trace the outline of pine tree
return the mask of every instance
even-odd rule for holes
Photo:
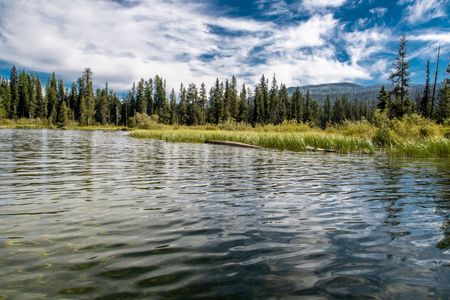
[[[351,104],[347,96],[348,95],[343,95],[342,98],[342,104],[344,111],[344,120],[349,120],[351,119],[352,109]]]
[[[303,122],[304,114],[304,103],[303,96],[301,92],[299,87],[297,87],[292,96],[291,99],[290,120],[295,120],[300,123],[301,122]]]
[[[315,126],[319,126],[322,113],[321,107],[319,106],[318,102],[314,99],[312,99],[311,106],[312,110],[310,111],[312,112],[311,117],[311,121]]]
[[[86,104],[86,100],[83,94],[81,94],[80,103],[80,117],[79,121],[80,125],[87,125],[87,119],[88,114]]]
[[[70,111],[71,109],[71,116],[72,120],[79,120],[80,116],[80,109],[78,93],[77,86],[75,82],[72,83],[72,84],[70,93],[68,99],[68,106]]]
[[[132,103],[133,96],[132,91],[129,91],[126,97],[122,106],[120,107],[122,108],[121,113],[121,121],[123,125],[124,123],[127,127],[129,123],[129,119],[133,116],[132,115],[130,112],[132,111],[131,107],[132,107],[131,103]]]
[[[11,97],[10,118],[12,119],[16,119],[17,117],[17,111],[19,103],[19,78],[18,71],[15,65],[14,65],[11,71],[10,80],[10,89]]]
[[[390,92],[394,95],[394,100],[391,104],[389,111],[392,117],[400,117],[409,112],[410,108],[410,102],[408,94],[409,82],[409,71],[408,73],[409,64],[407,59],[406,38],[405,36],[401,36],[399,48],[396,60],[394,66],[393,70],[390,75],[389,78],[392,82],[394,86],[393,90]]]
[[[231,88],[228,79],[226,79],[225,84],[224,96],[223,105],[222,122],[224,123],[228,121],[231,117]]]
[[[53,73],[51,77],[48,80],[45,93],[47,105],[47,116],[49,124],[56,124],[57,118],[57,82],[55,73]]]
[[[260,83],[255,87],[254,108],[254,113],[255,123],[266,124],[269,120],[269,110],[270,112],[269,103],[269,97],[268,84],[266,79],[264,75],[261,76]]]
[[[67,105],[65,92],[64,83],[62,79],[61,78],[58,82],[57,95],[57,122],[58,124],[62,124],[62,119],[65,117],[67,119],[68,116],[67,109]],[[66,106],[64,110],[62,110],[61,105],[64,103],[62,102],[66,102]],[[65,113],[66,115],[61,117],[60,113]],[[67,121],[66,119],[65,123],[67,123]]]
[[[204,85],[203,81],[200,87],[199,98],[199,104],[202,114],[201,120],[201,124],[205,124],[207,119],[206,112],[208,99],[207,98],[207,93],[205,83]]]
[[[102,124],[104,125],[108,123],[109,115],[109,108],[108,97],[107,86],[105,89],[101,90],[99,99],[99,103],[98,107],[99,117],[98,121]]]
[[[217,124],[221,122],[223,118],[223,84],[219,82],[219,79],[217,78],[214,86],[211,88],[210,93],[210,101],[209,122],[214,123],[212,124]]]
[[[253,102],[253,114],[252,112],[253,119],[252,117],[251,122],[254,126],[255,125],[262,120],[262,115],[261,117],[262,111],[261,107],[262,107],[261,99],[261,95],[260,88],[259,84],[255,86]]]
[[[329,95],[328,95],[325,101],[324,105],[322,123],[322,128],[324,128],[328,126],[331,123],[333,115],[332,114],[332,110],[331,101]]]
[[[351,106],[351,120],[356,121],[362,120],[361,119],[361,115],[360,104],[357,98],[354,98],[354,99]]]
[[[439,92],[438,99],[436,115],[436,118],[438,122],[442,123],[442,122],[450,120],[450,78],[446,78],[443,82],[442,87]],[[446,70],[448,76],[449,74],[450,76],[450,63],[449,63]]]
[[[63,100],[60,106],[58,114],[58,124],[61,126],[65,126],[67,125],[69,120],[68,115],[68,109],[66,104],[66,100]]]
[[[144,96],[147,106],[147,113],[150,117],[152,115],[154,111],[153,108],[154,104],[153,101],[153,80],[150,78],[149,80],[145,82],[145,85]]]
[[[147,113],[147,100],[145,96],[145,87],[146,83],[143,78],[138,82],[136,94],[136,96],[137,112],[141,113]]]
[[[429,60],[427,60],[426,67],[426,75],[425,84],[422,97],[420,99],[418,110],[421,115],[425,117],[429,117],[430,115],[430,107],[431,103],[430,102],[431,98],[430,79],[430,73]]]
[[[170,124],[177,124],[177,112],[176,95],[174,89],[171,90],[170,99]]]
[[[247,99],[247,105],[248,109],[247,117],[246,119],[249,124],[253,124],[254,122],[254,97],[251,89],[249,88],[251,87],[247,87],[247,91],[246,95]]]
[[[248,118],[248,104],[247,93],[245,84],[243,84],[242,87],[239,97],[239,110],[237,120],[239,122],[247,122]]]
[[[120,100],[117,96],[117,95],[111,92],[110,93],[111,104],[110,107],[111,107],[110,112],[110,122],[114,122],[116,126],[118,126],[120,122],[121,118],[122,104]]]
[[[28,118],[29,116],[28,110],[29,100],[29,93],[28,89],[29,85],[28,78],[27,74],[25,70],[23,70],[20,75],[19,80],[19,99],[17,107],[17,117],[22,118]]]
[[[200,109],[198,105],[198,90],[195,84],[191,83],[188,88],[186,96],[187,101],[188,105],[188,112],[187,125],[195,125],[199,124],[201,120],[200,121],[201,116]]]
[[[239,104],[237,86],[237,80],[235,76],[232,76],[231,83],[229,89],[229,100],[230,116],[235,120],[237,119],[238,115],[239,108]]]
[[[11,100],[11,91],[9,82],[5,79],[1,79],[0,84],[0,99],[1,97],[0,106],[0,118],[4,118],[5,119],[9,117],[10,116]]]
[[[285,84],[281,84],[278,96],[278,109],[276,121],[276,124],[279,124],[283,122],[283,121],[287,119],[287,109],[289,105],[289,97],[287,88]]]
[[[85,113],[86,111],[85,119],[86,123],[85,124],[89,126],[94,124],[93,123],[95,114],[95,101],[94,97],[93,88],[92,76],[93,74],[90,68],[86,68],[82,74],[82,78],[84,82],[85,90],[84,88],[83,94],[85,101]]]
[[[269,89],[268,91],[269,84],[269,80],[267,79],[263,82],[262,80],[261,85],[262,105],[262,123],[267,123],[269,122],[270,114]]]
[[[5,104],[6,100],[4,100],[4,98],[1,92],[0,95],[0,121],[7,118],[7,112],[5,108]]]
[[[337,98],[336,97],[333,108],[333,122],[334,124],[338,124],[342,123],[345,119],[345,114],[343,104],[341,99]]]
[[[134,116],[137,110],[136,91],[136,86],[134,81],[132,87],[132,88],[128,95],[128,106],[127,111],[128,117],[130,117]],[[154,109],[154,113],[156,113],[155,111]]]
[[[28,78],[29,85],[28,87],[29,93],[29,99],[28,110],[29,116],[32,120],[36,117],[37,99],[37,81],[38,79],[36,75],[34,75]]]
[[[268,102],[270,106],[269,109],[269,122],[273,124],[277,124],[277,121],[279,109],[279,108],[278,85],[276,79],[275,75],[274,75],[272,80],[272,84],[271,88],[269,92],[269,102]]]
[[[386,110],[389,105],[389,94],[385,89],[385,88],[383,84],[379,92],[379,94],[377,99],[378,101],[377,108],[381,110],[382,111]]]
[[[178,121],[182,124],[187,124],[188,116],[188,110],[187,93],[186,89],[182,83],[181,83],[179,92],[180,102],[178,106]]]
[[[369,110],[369,105],[368,101],[359,101],[359,108],[361,119],[362,120],[370,120],[371,118],[371,113],[370,116],[368,112]],[[374,111],[376,109],[376,105],[375,105],[370,109]]]
[[[47,109],[48,105],[46,100],[47,98],[43,96],[42,87],[42,85],[40,80],[37,76],[36,81],[36,117],[37,117],[43,120],[47,118]]]
[[[309,90],[308,89],[306,94],[304,106],[303,122],[309,122],[313,121],[314,116],[313,107],[313,100]]]
[[[169,123],[170,119],[169,108],[166,95],[166,85],[164,80],[160,76],[156,75],[154,81],[154,96],[155,108],[154,112],[159,116],[159,121],[160,119],[162,123]]]

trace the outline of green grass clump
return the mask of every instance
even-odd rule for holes
[[[404,138],[421,138],[442,137],[446,131],[445,127],[430,120],[415,114],[410,114],[412,115],[407,115],[400,119],[395,119],[390,122],[390,128],[394,131],[397,136]]]
[[[387,149],[388,153],[395,155],[419,157],[450,157],[450,140],[446,138],[434,137],[432,138],[422,139],[406,140],[402,140],[394,146]]]
[[[371,142],[368,140],[336,135],[328,135],[318,132],[307,132],[303,133],[291,132],[240,131],[208,130],[179,129],[177,130],[135,130],[131,131],[130,135],[137,138],[147,138],[158,139],[170,142],[182,142],[203,143],[208,140],[230,141],[244,143],[271,149],[298,151],[305,151],[308,146],[316,148],[330,149],[342,153],[358,152],[363,153],[373,153],[375,150]]]
[[[216,125],[212,124],[190,126],[182,125],[171,125],[161,124],[157,116],[149,116],[145,114],[137,114],[130,120],[131,131],[130,135],[137,138],[149,138],[162,140],[170,142],[180,142],[203,143],[208,140],[229,141],[249,144],[265,148],[295,151],[306,151],[308,147],[327,149],[342,153],[385,153],[389,155],[402,156],[437,157],[450,157],[450,123],[437,124],[430,120],[414,114],[408,115],[400,119],[389,119],[386,112],[376,111],[371,121],[346,121],[342,124],[328,127],[324,130],[307,123],[298,123],[294,121],[286,121],[281,124],[275,125],[270,124],[251,126],[250,124],[231,121]],[[121,126],[105,125],[80,126],[74,122],[66,124],[63,128],[48,124],[47,120],[33,119],[20,119],[18,120],[0,120],[0,128],[25,128],[29,129],[50,128],[58,128],[74,130],[128,130],[129,128]]]
[[[325,130],[310,127],[306,124],[286,123],[279,125],[268,125],[252,127],[237,124],[224,126],[206,125],[190,127],[186,126],[166,126],[162,128],[146,130],[132,130],[130,135],[134,137],[158,139],[170,142],[182,142],[203,143],[208,140],[228,141],[244,143],[271,149],[298,151],[306,151],[308,147],[327,149],[342,153],[371,153],[380,152],[397,156],[440,157],[450,157],[450,140],[444,136],[448,128],[417,116],[409,116],[400,120],[395,120],[378,127],[366,121],[354,122],[346,122],[342,125],[330,127]],[[242,130],[227,130],[231,126],[237,126]],[[412,129],[408,135],[407,128]]]
[[[328,133],[337,134],[341,134],[346,136],[350,136],[364,138],[369,139],[376,133],[377,129],[374,125],[370,123],[366,120],[356,121],[352,122],[350,121],[346,121],[342,124],[326,128],[325,131]]]

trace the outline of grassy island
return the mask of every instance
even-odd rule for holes
[[[244,123],[229,122],[220,124],[189,126],[183,125],[168,125],[159,123],[150,117],[141,115],[133,119],[129,127],[109,125],[101,125],[81,126],[74,122],[63,126],[55,126],[36,119],[3,120],[0,124],[0,128],[33,129],[98,130],[129,130],[132,137],[156,139],[171,142],[204,143],[208,141],[227,141],[243,143],[270,149],[285,150],[301,152],[317,148],[340,153],[354,153],[367,154],[384,153],[389,155],[419,157],[450,157],[450,124],[437,124],[433,121],[415,114],[407,115],[400,119],[388,119],[384,113],[374,113],[372,123],[365,120],[352,122],[348,121],[338,125],[331,125],[322,129],[311,124],[286,121],[278,125],[258,125],[254,126]]]
[[[182,142],[203,143],[210,140],[239,142],[271,149],[298,151],[306,151],[309,147],[327,149],[342,153],[363,153],[367,154],[384,153],[391,155],[426,157],[450,157],[450,125],[440,125],[416,115],[410,115],[398,120],[388,120],[382,113],[374,116],[374,122],[363,121],[353,122],[345,122],[341,125],[328,127],[324,129],[313,127],[302,123],[288,122],[278,125],[261,125],[253,127],[243,123],[230,123],[219,125],[187,126],[172,126],[153,123],[141,124],[138,129],[132,129],[130,133],[131,137],[157,139],[172,142]]]

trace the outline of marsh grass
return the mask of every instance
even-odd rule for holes
[[[130,135],[137,138],[147,138],[158,139],[170,142],[182,142],[203,143],[208,140],[230,141],[244,143],[271,149],[298,151],[306,151],[308,147],[327,149],[342,153],[383,153],[396,156],[439,157],[450,157],[450,140],[446,136],[450,130],[447,126],[440,125],[416,115],[411,115],[400,120],[386,121],[377,126],[367,121],[351,122],[345,122],[341,125],[329,127],[324,130],[312,127],[307,124],[288,122],[278,125],[268,125],[252,127],[246,124],[232,123],[219,125],[185,126],[165,126],[146,130],[138,129],[131,130]]]
[[[36,129],[53,128],[57,128],[54,126],[52,126],[48,124],[49,123],[44,120],[38,119],[21,119],[13,120],[7,119],[4,119],[0,120],[0,128],[5,128],[26,129]]]
[[[77,122],[70,122],[64,126],[60,126],[49,124],[47,120],[37,119],[19,119],[15,120],[5,119],[0,121],[0,129],[4,129],[8,128],[13,129],[51,129],[74,130],[81,130],[85,131],[104,130],[110,131],[123,130],[128,130],[128,128],[123,126],[105,125],[79,126]]]
[[[244,143],[271,149],[298,151],[306,151],[307,146],[316,148],[331,149],[341,153],[359,152],[362,153],[373,153],[375,149],[369,140],[337,135],[326,134],[319,132],[278,132],[256,131],[236,131],[185,129],[180,129],[176,130],[134,130],[130,132],[130,135],[137,138],[147,138],[158,139],[170,142],[182,142],[203,143],[209,140],[230,141]]]
[[[271,149],[298,151],[306,151],[308,147],[328,149],[341,153],[385,153],[396,156],[443,157],[450,157],[450,124],[440,125],[416,115],[410,115],[398,120],[390,120],[382,113],[375,113],[373,121],[345,122],[339,125],[329,127],[323,130],[309,124],[287,121],[278,125],[258,125],[254,127],[245,123],[228,122],[217,125],[210,124],[193,126],[167,125],[159,123],[156,117],[137,119],[133,129],[121,126],[105,125],[80,126],[76,123],[70,123],[63,127],[59,127],[49,124],[46,120],[34,119],[0,120],[0,128],[39,129],[45,128],[54,129],[81,130],[131,130],[130,135],[137,138],[149,138],[175,142],[203,143],[208,140],[230,141],[244,143]]]

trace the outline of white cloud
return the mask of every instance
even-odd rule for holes
[[[448,0],[405,0],[400,3],[409,3],[406,9],[406,19],[410,24],[419,23],[424,23],[432,19],[440,17],[446,17],[446,8],[448,4]]]
[[[424,32],[426,33],[422,33],[414,35],[409,36],[409,40],[414,41],[434,42],[438,42],[442,44],[450,44],[450,32]]]
[[[357,48],[356,37],[348,36],[350,58],[348,62],[339,61],[332,41],[342,38],[335,30],[342,29],[339,21],[330,14],[318,14],[304,21],[282,26],[269,21],[262,22],[247,18],[230,18],[215,12],[204,3],[199,4],[183,1],[143,0],[124,6],[116,2],[101,0],[8,1],[0,0],[0,59],[38,71],[47,72],[54,71],[68,80],[75,80],[84,67],[92,67],[97,85],[107,81],[116,90],[128,89],[134,81],[142,77],[148,78],[158,74],[166,78],[169,86],[177,89],[180,83],[194,82],[198,84],[203,81],[208,85],[212,84],[217,76],[221,79],[235,75],[253,85],[262,73],[268,75],[276,73],[279,80],[291,85],[371,78],[370,67],[363,63],[380,47],[372,43],[380,33],[367,33],[366,51],[362,48]],[[344,4],[345,0],[323,1],[308,1],[303,2],[316,7],[334,7]],[[207,62],[200,58],[204,54],[210,54],[215,58]],[[217,34],[221,30],[241,34]]]
[[[361,61],[368,58],[373,54],[378,53],[386,48],[386,44],[390,39],[390,31],[385,28],[371,28],[366,30],[344,33],[343,36],[346,43],[346,48],[349,55],[350,55],[352,64],[356,65]]]
[[[303,7],[309,10],[324,8],[331,7],[339,7],[343,5],[347,0],[303,0],[302,3]]]
[[[278,81],[285,82],[289,86],[308,84],[315,84],[345,81],[352,81],[356,79],[370,79],[372,78],[365,68],[347,63],[340,62],[332,58],[325,52],[323,55],[319,54],[301,54],[284,59],[273,58],[269,61],[272,66],[270,74],[276,74]]]
[[[369,10],[370,13],[376,15],[378,17],[383,17],[386,13],[389,10],[385,7],[375,7],[377,8],[373,8]]]
[[[262,14],[269,16],[281,16],[284,18],[289,18],[299,9],[295,7],[299,5],[293,4],[289,4],[285,2],[287,1],[281,0],[258,0],[255,2],[258,9],[259,10],[260,10]]]
[[[326,41],[338,23],[330,13],[325,15],[317,15],[302,23],[281,30],[276,33],[273,48],[280,51],[289,50],[294,50],[307,47],[313,47],[322,46]]]

